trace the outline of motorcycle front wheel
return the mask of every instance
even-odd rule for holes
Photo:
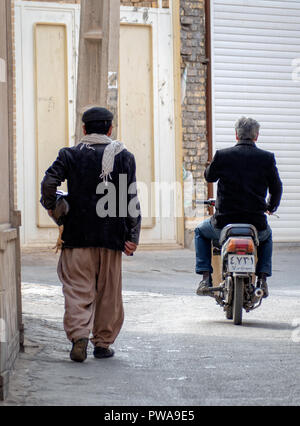
[[[244,278],[240,277],[235,277],[234,280],[234,288],[233,309],[233,321],[235,325],[241,325],[242,323],[243,306],[244,298]]]

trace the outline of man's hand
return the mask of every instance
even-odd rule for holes
[[[125,249],[124,253],[128,256],[132,256],[135,251],[136,251],[138,246],[136,246],[138,245],[132,242],[128,241],[125,244]]]
[[[48,210],[48,214],[52,219],[53,217],[53,211],[52,210]]]
[[[267,213],[266,214],[270,216],[273,216],[279,218],[281,217],[276,214],[274,213],[276,212],[270,212],[269,210],[265,212]]]

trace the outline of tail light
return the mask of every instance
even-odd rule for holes
[[[255,248],[253,240],[250,238],[242,238],[244,239],[236,238],[231,238],[228,243],[227,247],[226,248],[227,252],[241,255],[248,254],[252,254],[255,252]]]

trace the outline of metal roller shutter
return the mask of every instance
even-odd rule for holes
[[[258,0],[212,0],[212,81],[214,138],[214,150],[232,146],[235,140],[234,124],[238,117],[244,115],[253,117],[261,123],[261,133],[257,146],[275,153],[279,170],[284,186],[284,193],[282,203],[278,213],[281,219],[271,218],[270,223],[273,229],[274,241],[291,242],[300,242],[300,58],[300,32],[300,1]]]

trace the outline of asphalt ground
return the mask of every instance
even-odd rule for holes
[[[22,253],[23,306],[26,340],[26,352],[20,355],[11,381],[10,392],[6,405],[22,405],[45,406],[49,405],[110,406],[228,406],[300,405],[300,369],[299,365],[300,343],[300,247],[275,247],[273,267],[274,275],[269,281],[270,297],[264,301],[260,308],[244,316],[243,326],[236,326],[225,318],[224,313],[212,298],[195,296],[198,279],[194,272],[194,252],[187,250],[160,252],[140,251],[132,258],[124,258],[124,302],[126,319],[121,333],[114,346],[116,353],[114,358],[106,360],[94,360],[90,346],[88,360],[83,364],[74,364],[69,359],[70,344],[66,340],[62,323],[64,304],[60,284],[56,275],[57,257],[51,252],[44,251]]]

